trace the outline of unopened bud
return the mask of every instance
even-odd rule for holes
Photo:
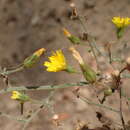
[[[105,90],[104,91],[104,96],[108,96],[112,95],[112,90],[113,89],[109,88]]]
[[[72,44],[82,44],[80,38],[77,37],[71,34],[67,29],[63,28],[64,35],[69,39]]]
[[[33,66],[33,65],[37,63],[40,58],[40,56],[46,51],[44,50],[46,49],[42,48],[40,49],[35,52],[30,56],[25,59],[23,63],[24,67],[29,68]]]
[[[35,56],[39,57],[46,51],[44,50],[46,49],[42,48],[40,49],[35,52],[34,51],[34,55],[37,55]]]
[[[87,64],[80,64],[80,67],[81,69],[85,79],[91,83],[97,82],[96,81],[96,72]]]
[[[69,39],[71,37],[71,33],[65,28],[63,28],[64,35],[68,37]]]
[[[69,40],[74,44],[82,44],[80,38],[79,38],[75,36],[71,36],[70,38],[69,36]]]
[[[85,64],[82,58],[77,50],[73,47],[71,47],[70,50],[72,53],[72,54],[77,61],[79,62],[81,70],[82,70],[83,75],[85,79],[91,83],[97,82],[96,81],[96,72],[87,64]]]

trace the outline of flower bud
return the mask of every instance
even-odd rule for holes
[[[108,89],[104,90],[104,96],[108,96],[112,95],[112,89],[110,88],[106,88]]]
[[[84,78],[91,83],[92,83],[96,82],[96,72],[87,64],[85,64],[82,58],[79,53],[75,48],[71,47],[70,50],[71,52],[72,50],[72,54],[77,61],[78,61],[83,74]]]
[[[69,36],[69,40],[74,44],[81,44],[81,40],[79,38],[75,36],[71,36],[70,38]]]
[[[81,69],[85,79],[91,83],[97,82],[96,81],[96,72],[87,64],[80,64],[80,67]]]
[[[35,52],[30,56],[25,59],[23,63],[24,67],[29,68],[33,66],[33,65],[37,63],[40,58],[40,56],[46,51],[44,50],[46,49],[42,48],[40,49]]]
[[[80,38],[77,37],[72,35],[71,34],[67,29],[63,28],[63,31],[66,37],[70,40],[72,44],[81,44],[81,42]]]
[[[13,91],[12,94],[11,99],[13,99],[19,101],[23,103],[30,100],[29,96],[28,96],[21,92],[17,91]]]
[[[71,34],[67,29],[63,28],[64,35],[69,38],[72,36]]]

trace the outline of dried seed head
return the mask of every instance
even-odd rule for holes
[[[59,119],[59,115],[58,114],[54,114],[56,115],[53,115],[52,119],[54,120],[58,120]]]
[[[74,3],[70,3],[70,7],[73,8],[75,7],[75,4]]]
[[[118,77],[120,73],[119,70],[114,70],[111,75],[114,77]]]
[[[78,64],[84,64],[83,60],[79,53],[74,47],[70,47],[69,49],[72,53],[73,57],[80,63]]]
[[[77,10],[76,8],[73,8],[72,12],[72,16],[75,17],[79,16],[78,15]]]
[[[126,65],[127,63],[126,68],[129,72],[130,70],[130,58],[129,56],[126,60]]]
[[[120,74],[119,70],[114,70],[111,75],[112,77],[112,82],[111,87],[115,89],[117,89],[120,83],[121,83],[120,80]]]
[[[130,58],[129,56],[126,60],[127,65],[130,65]]]
[[[71,3],[70,6],[72,10],[71,15],[71,19],[75,20],[76,19],[78,18],[78,13],[76,7],[74,3]]]

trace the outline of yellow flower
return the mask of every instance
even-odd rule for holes
[[[113,16],[112,21],[116,26],[118,28],[122,28],[127,27],[130,23],[130,18],[126,17],[127,18],[115,17],[114,17]]]
[[[17,91],[13,91],[12,94],[11,99],[17,100],[23,102],[29,101],[30,97],[29,99],[29,96],[28,96],[23,93]]]
[[[11,99],[19,100],[18,99],[20,98],[21,94],[21,93],[17,91],[13,91],[12,94]]]
[[[39,58],[43,53],[44,51],[45,53],[45,49],[43,48],[40,49],[35,52],[34,51],[34,55],[38,56]]]
[[[65,70],[67,69],[67,65],[66,60],[61,50],[58,50],[58,52],[57,50],[55,54],[53,51],[52,56],[49,57],[49,63],[48,61],[44,62],[44,66],[48,67],[47,68],[46,70],[49,72],[56,72],[60,71]]]

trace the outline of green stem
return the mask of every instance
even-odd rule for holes
[[[96,53],[94,49],[92,44],[93,42],[92,38],[93,37],[89,36],[88,42],[94,56],[97,64],[97,67],[100,68],[99,65],[98,59],[97,58]],[[87,33],[87,30],[85,26],[83,21],[82,20],[80,16],[78,17],[80,18],[78,18],[85,32]]]
[[[77,83],[68,83],[60,85],[52,85],[38,86],[23,86],[13,87],[7,88],[0,90],[0,94],[5,93],[11,92],[14,91],[24,91],[25,89],[25,91],[40,90],[51,90],[63,88],[67,88],[77,86],[86,86],[89,84],[86,82],[81,82]]]

